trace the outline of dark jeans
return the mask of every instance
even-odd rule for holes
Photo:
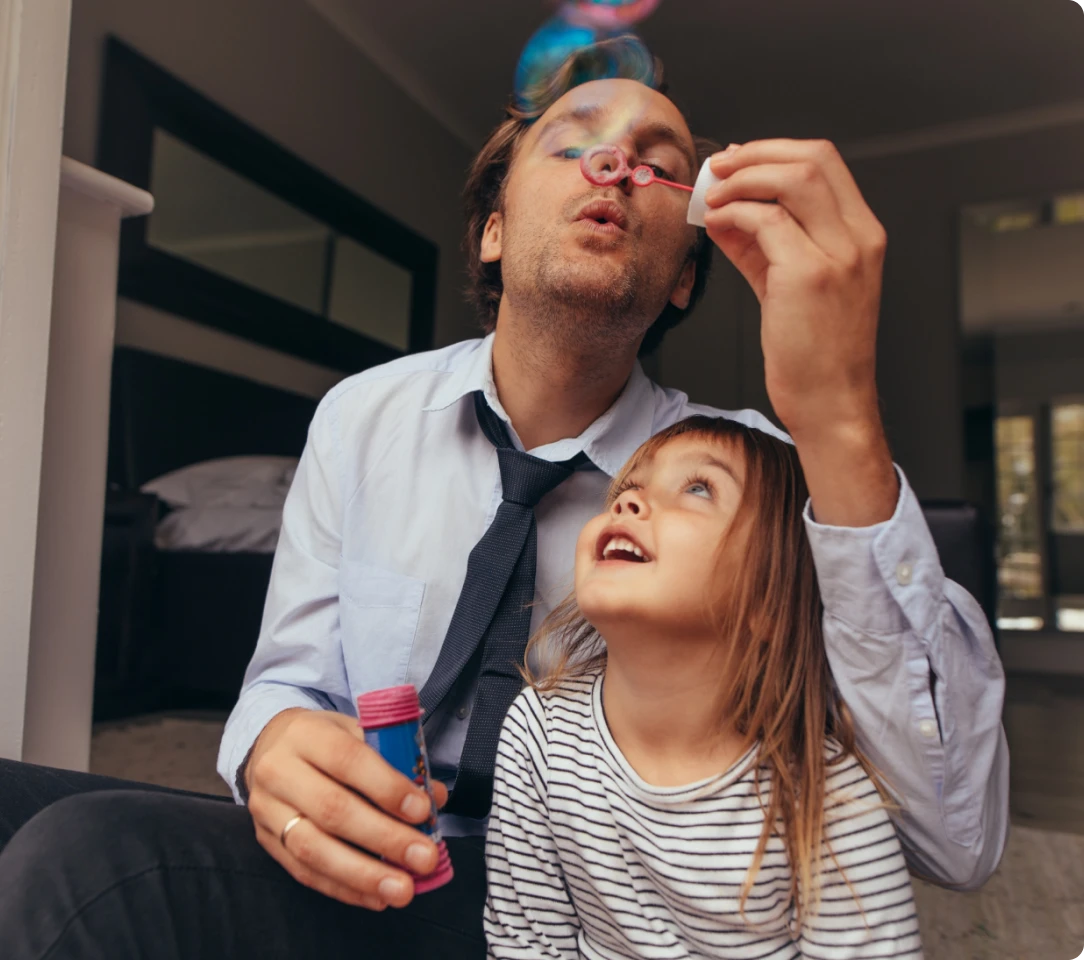
[[[247,958],[385,960],[484,958],[485,950],[481,919],[485,895],[483,844],[479,838],[448,840],[456,878],[442,889],[417,896],[408,907],[376,913],[337,902],[294,881],[258,844],[248,811],[228,800],[0,759],[0,956],[5,960],[75,960],[173,960]]]

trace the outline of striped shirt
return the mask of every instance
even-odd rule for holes
[[[792,935],[791,871],[781,838],[772,835],[741,915],[741,893],[765,819],[755,791],[755,746],[725,773],[684,787],[653,787],[636,774],[611,738],[602,709],[602,675],[566,681],[552,694],[525,689],[509,710],[501,735],[486,853],[489,890],[484,920],[490,957],[499,960],[655,958],[757,958],[922,958],[913,892],[899,842],[872,782],[853,756],[829,770],[824,832],[838,865],[826,854],[820,879],[821,905],[817,915],[807,916],[799,936]],[[761,774],[762,795],[768,780]]]

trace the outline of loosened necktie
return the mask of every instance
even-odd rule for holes
[[[523,663],[535,591],[537,536],[534,508],[541,498],[570,476],[588,458],[582,453],[568,461],[553,463],[514,449],[503,423],[479,391],[474,393],[475,412],[482,430],[496,448],[502,483],[502,499],[493,522],[469,555],[465,581],[436,663],[419,696],[426,716],[430,717],[462,676],[478,676],[478,685],[455,783],[446,811],[478,819],[487,815],[491,805],[493,771],[500,732],[507,710],[523,686],[519,666]]]

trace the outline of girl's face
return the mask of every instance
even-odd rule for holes
[[[730,528],[740,502],[745,479],[745,460],[735,444],[681,435],[660,448],[653,461],[645,461],[630,474],[610,509],[588,522],[578,539],[575,570],[575,591],[581,612],[603,636],[646,628],[659,633],[703,637],[710,633],[707,617],[708,603],[718,597],[720,589],[716,560],[720,543]]]

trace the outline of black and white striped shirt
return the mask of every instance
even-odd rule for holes
[[[854,758],[830,769],[824,829],[839,866],[827,855],[822,862],[820,910],[807,918],[797,940],[791,934],[790,868],[780,837],[772,836],[741,916],[741,890],[762,829],[763,815],[755,790],[752,750],[724,774],[684,787],[658,787],[647,784],[624,759],[607,729],[601,702],[602,676],[567,681],[553,694],[526,689],[510,708],[500,739],[486,853],[489,889],[484,921],[490,957],[503,960],[654,958],[747,958],[753,960],[804,958],[922,958],[912,886],[895,831],[872,783]]]

